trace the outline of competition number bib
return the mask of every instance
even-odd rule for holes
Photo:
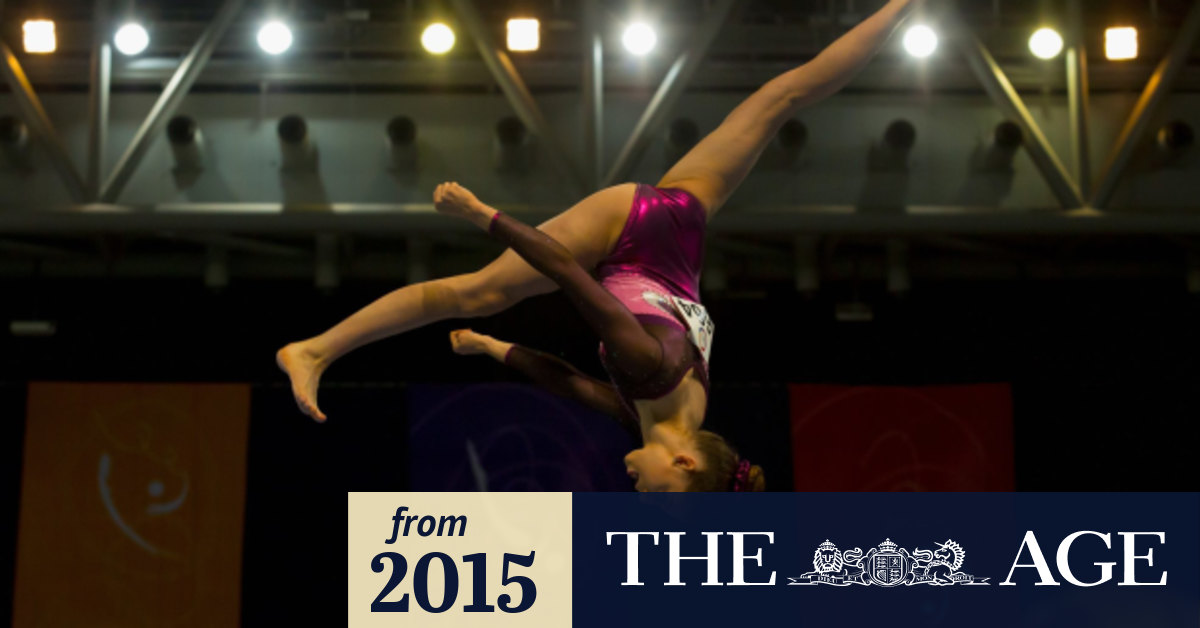
[[[645,292],[642,297],[647,301],[677,314],[684,322],[688,330],[689,339],[700,351],[705,363],[709,362],[715,325],[704,306],[683,298],[672,296],[668,296],[652,292]]]

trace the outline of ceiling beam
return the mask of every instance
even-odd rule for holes
[[[988,94],[999,109],[1022,129],[1026,150],[1063,209],[1075,209],[1085,206],[1085,201],[1077,183],[1062,162],[1021,97],[1004,71],[982,41],[965,27],[961,27],[958,39],[968,63]]]
[[[0,208],[0,233],[34,235],[111,234],[134,235],[210,236],[215,233],[243,236],[310,236],[314,233],[359,233],[382,237],[476,232],[468,223],[446,219],[429,204],[371,205],[337,203],[305,211],[286,210],[279,204],[196,204],[143,206],[85,205],[52,208],[33,206]],[[712,234],[739,234],[769,237],[799,233],[981,235],[992,234],[1069,235],[1076,234],[1200,236],[1200,207],[1162,211],[1124,212],[1078,211],[1020,211],[958,206],[912,206],[894,214],[862,212],[851,206],[825,205],[757,205],[730,209],[709,225]],[[553,216],[560,207],[501,205],[497,207],[532,222]]]
[[[605,185],[610,186],[624,181],[640,159],[675,107],[701,66],[703,61],[740,0],[717,0],[692,40],[670,68],[605,178]]]
[[[479,51],[496,82],[521,120],[541,141],[548,153],[548,159],[566,178],[575,193],[581,195],[587,194],[590,190],[575,162],[566,151],[555,130],[551,127],[507,52],[499,46],[472,0],[450,0],[460,20],[475,41]]]
[[[10,88],[10,92],[16,101],[22,118],[33,136],[42,144],[54,168],[58,173],[71,198],[79,202],[84,201],[87,196],[85,183],[74,163],[66,147],[23,69],[21,64],[10,48],[0,40],[0,68]]]
[[[1186,65],[1200,33],[1200,2],[1193,2],[1192,8],[1182,27],[1174,44],[1169,52],[1162,60],[1148,82],[1122,130],[1102,172],[1091,205],[1102,209],[1108,207],[1137,148],[1152,120],[1175,85],[1181,70]]]
[[[193,85],[222,38],[242,9],[245,0],[225,0],[210,24],[194,45],[189,53],[179,64],[170,81],[166,86],[101,190],[99,197],[102,202],[113,202],[118,199],[138,168],[154,140],[160,135],[168,120],[175,112]]]

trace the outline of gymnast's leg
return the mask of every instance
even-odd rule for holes
[[[873,56],[903,18],[920,0],[890,0],[886,6],[836,41],[810,62],[775,78],[738,106],[717,129],[698,144],[665,174],[658,186],[684,189],[698,198],[711,219],[750,172],[765,148],[786,121],[800,108],[826,98],[844,87]]]
[[[321,375],[332,362],[354,349],[378,340],[446,319],[482,317],[501,311],[528,297],[553,291],[556,287],[553,281],[533,268],[513,251],[507,251],[480,271],[403,287],[382,297],[320,335],[288,345],[277,352],[276,362],[290,377],[294,397],[301,411],[319,421],[327,417],[317,406],[317,391]],[[626,221],[636,187],[630,184],[612,187],[593,194],[570,209],[543,224],[540,228],[564,245],[580,266],[591,268],[611,252]]]
[[[501,213],[481,202],[468,190],[455,183],[439,185],[435,194],[435,205],[440,212],[467,219],[510,247],[534,268],[557,284],[605,344],[609,359],[624,375],[636,381],[649,378],[662,366],[663,352],[660,341],[644,329],[641,324],[619,300],[606,290],[578,263],[567,249],[548,234]]]

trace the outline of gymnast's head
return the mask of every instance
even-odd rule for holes
[[[650,442],[625,456],[626,471],[635,482],[635,489],[644,492],[676,492],[699,491],[710,492],[733,491],[762,491],[766,488],[762,468],[740,458],[735,449],[720,435],[706,430],[699,430],[689,438]]]

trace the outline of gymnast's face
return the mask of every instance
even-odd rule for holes
[[[635,481],[635,489],[640,492],[686,492],[691,479],[691,473],[696,469],[696,457],[694,452],[671,452],[664,447],[653,444],[630,452],[624,459],[628,475]]]

